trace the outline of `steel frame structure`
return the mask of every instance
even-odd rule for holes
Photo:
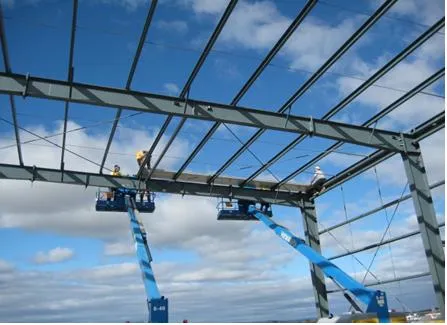
[[[444,18],[440,19],[320,119],[291,114],[292,106],[301,97],[372,27],[389,11],[398,0],[386,0],[363,24],[275,113],[257,109],[246,108],[237,106],[239,102],[293,34],[298,33],[300,25],[318,4],[318,0],[308,0],[288,28],[228,105],[194,100],[189,96],[192,85],[238,2],[231,0],[217,25],[178,97],[138,92],[130,88],[157,6],[157,0],[151,2],[125,87],[122,89],[75,83],[73,63],[78,5],[78,0],[73,0],[73,9],[67,81],[54,80],[13,73],[9,59],[3,15],[0,5],[0,38],[5,70],[0,75],[0,92],[9,97],[19,161],[18,165],[0,164],[0,179],[10,179],[53,182],[86,186],[115,187],[139,187],[138,179],[130,177],[111,177],[102,173],[123,110],[129,110],[168,115],[149,150],[153,152],[174,116],[183,117],[158,158],[145,185],[153,191],[186,195],[193,195],[247,199],[301,208],[303,218],[306,240],[313,249],[321,251],[319,236],[329,231],[360,219],[412,197],[419,226],[418,231],[390,239],[389,243],[416,235],[421,235],[430,272],[367,285],[374,285],[431,275],[438,304],[444,315],[445,295],[444,275],[445,271],[444,254],[438,228],[445,225],[437,223],[430,190],[443,185],[443,180],[429,186],[423,161],[418,142],[445,127],[444,113],[438,114],[406,134],[377,129],[371,126],[407,101],[444,76],[443,68],[378,113],[360,126],[335,122],[329,120],[444,27]],[[410,194],[343,222],[319,231],[314,200],[305,194],[303,185],[289,183],[292,179],[340,147],[344,143],[351,143],[377,148],[378,150],[329,179],[325,187],[330,190],[395,155],[401,155],[410,186]],[[61,154],[60,169],[24,166],[14,96],[33,97],[63,101],[65,105],[64,116],[64,131]],[[71,102],[118,108],[100,166],[99,174],[66,170],[64,165],[65,141],[69,107]],[[245,143],[212,175],[197,175],[184,172],[189,165],[222,123],[226,123],[256,127],[258,131]],[[267,130],[275,130],[297,133],[298,137],[285,147],[246,179],[220,176]],[[339,141],[278,182],[259,181],[255,179],[308,136],[322,137]],[[188,118],[214,121],[213,125],[177,171],[173,172],[160,171],[156,169]],[[319,268],[311,263],[310,267],[318,316],[323,317],[330,313],[326,294],[338,291],[327,291],[323,274]],[[376,243],[356,250],[358,252],[385,244]],[[356,251],[330,258],[351,255]]]

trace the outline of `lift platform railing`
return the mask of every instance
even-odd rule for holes
[[[251,205],[248,209],[248,213],[262,222],[278,236],[303,255],[315,265],[321,269],[324,274],[332,280],[339,287],[349,292],[357,299],[367,306],[364,312],[349,295],[345,292],[344,296],[353,306],[357,310],[366,313],[374,313],[377,315],[379,322],[390,322],[390,317],[385,293],[379,290],[373,290],[365,287],[363,284],[359,283],[339,268],[334,264],[307,245],[304,240],[296,236],[286,228],[276,223],[269,217],[257,210],[255,206]]]

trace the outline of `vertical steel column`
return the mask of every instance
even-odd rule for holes
[[[314,201],[306,200],[302,200],[300,208],[303,218],[304,227],[306,243],[314,250],[321,254],[318,226]],[[328,301],[324,275],[320,268],[311,263],[310,264],[310,268],[317,313],[317,317],[321,318],[329,315]]]
[[[422,239],[429,268],[432,278],[436,298],[443,316],[445,317],[445,259],[438,224],[429,186],[425,168],[421,153],[411,154],[404,153],[401,153],[408,180],[417,218],[418,223]]]

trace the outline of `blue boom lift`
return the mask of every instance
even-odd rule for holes
[[[163,296],[161,296],[157,285],[151,265],[152,259],[147,240],[147,235],[143,225],[138,219],[135,210],[137,210],[141,213],[151,213],[155,210],[154,197],[153,193],[147,193],[147,200],[145,200],[141,194],[138,203],[136,199],[138,193],[136,189],[117,188],[106,191],[98,191],[96,202],[96,211],[117,212],[127,212],[130,220],[131,229],[136,246],[136,250],[139,263],[142,272],[142,276],[147,297],[148,310],[149,314],[149,322],[156,323],[168,323],[168,300]]]
[[[304,240],[296,236],[286,228],[276,223],[271,219],[272,215],[271,209],[265,209],[265,203],[262,207],[264,211],[261,211],[256,207],[257,203],[253,201],[243,201],[239,200],[238,204],[232,201],[222,201],[218,208],[218,220],[258,220],[262,222],[278,236],[303,255],[314,264],[319,267],[326,276],[333,280],[336,285],[350,292],[360,301],[366,305],[366,309],[364,312],[353,299],[345,292],[345,297],[356,310],[369,316],[376,315],[379,322],[390,322],[390,316],[385,293],[381,291],[366,288],[363,284],[359,283],[327,259],[315,251],[306,244]]]

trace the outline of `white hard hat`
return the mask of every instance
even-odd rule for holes
[[[317,170],[320,170],[320,167],[319,166],[315,166],[316,171]]]

